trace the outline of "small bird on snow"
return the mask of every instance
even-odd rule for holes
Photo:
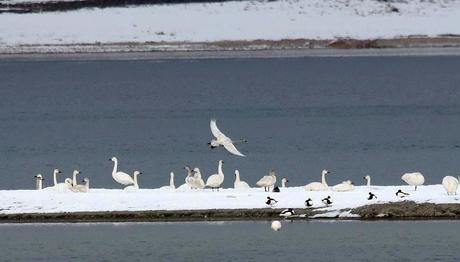
[[[305,206],[308,207],[314,206],[313,205],[312,200],[313,199],[309,198],[305,201]]]
[[[278,201],[273,198],[272,198],[268,196],[267,199],[266,204],[270,206],[272,206],[278,202]]]
[[[395,194],[397,196],[401,198],[403,198],[411,194],[403,192],[400,188]]]
[[[373,200],[374,198],[377,199],[377,196],[371,192],[369,192],[369,195],[368,200]]]
[[[322,199],[322,202],[327,206],[331,205],[332,204],[331,197],[329,196],[325,197],[327,198]]]

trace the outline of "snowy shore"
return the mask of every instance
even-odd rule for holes
[[[357,186],[354,191],[347,192],[321,191],[313,192],[307,191],[302,187],[282,188],[280,193],[266,192],[259,188],[252,188],[246,191],[240,191],[233,189],[222,189],[218,192],[212,192],[208,189],[204,190],[184,190],[141,189],[136,192],[130,192],[114,189],[91,189],[89,193],[60,192],[52,190],[0,190],[0,215],[54,214],[75,213],[110,212],[174,211],[176,215],[192,211],[221,210],[228,211],[273,209],[276,213],[285,208],[294,208],[300,214],[304,213],[306,218],[360,218],[358,214],[353,212],[356,208],[378,204],[414,202],[418,204],[426,203],[441,204],[455,204],[460,208],[460,199],[457,195],[449,196],[441,185],[420,186],[417,191],[408,186]],[[265,203],[267,195],[279,201],[275,206],[269,206]],[[331,196],[333,204],[326,207],[320,200],[327,196]],[[398,188],[410,194],[409,196],[401,198],[395,195]],[[303,203],[308,198],[312,198],[313,206],[307,209]],[[377,199],[367,200],[369,191],[376,195]],[[231,211],[227,216],[231,217]]]
[[[52,12],[19,14],[5,13],[0,15],[0,53],[85,52],[199,50],[232,50],[318,48],[325,47],[352,48],[407,47],[460,46],[460,29],[458,25],[460,14],[460,1],[435,0],[431,1],[324,0],[281,0],[279,1],[245,1],[217,3],[158,5],[96,9],[84,9],[66,12]],[[335,40],[344,38],[355,39],[355,43],[334,45]]]

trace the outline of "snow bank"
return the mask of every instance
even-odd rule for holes
[[[246,191],[240,191],[233,189],[222,189],[218,192],[212,192],[208,189],[204,190],[189,190],[185,191],[153,189],[142,189],[136,192],[127,192],[122,190],[104,189],[93,189],[88,193],[58,192],[50,190],[6,190],[0,191],[0,214],[45,213],[76,212],[107,211],[137,211],[160,210],[192,210],[215,209],[242,209],[265,208],[269,207],[265,203],[267,195],[279,201],[273,208],[304,208],[304,202],[308,197],[313,199],[313,208],[328,212],[319,216],[322,217],[329,216],[354,217],[347,209],[354,208],[370,204],[397,202],[407,200],[419,203],[455,203],[460,204],[460,199],[456,196],[448,196],[441,185],[420,186],[417,191],[408,186],[357,186],[353,192],[335,192],[331,191],[319,192],[313,192],[305,191],[303,187],[282,188],[280,193],[268,193],[259,188],[252,188]],[[320,200],[328,195],[332,198],[333,204],[327,208]],[[400,189],[411,194],[404,198],[395,197],[395,192]],[[378,200],[367,200],[369,191],[378,196]]]
[[[151,41],[160,42],[203,42],[229,40],[253,40],[257,39],[272,40],[304,38],[305,39],[332,39],[340,37],[349,37],[358,39],[379,38],[390,38],[411,35],[421,35],[434,36],[442,34],[460,34],[460,1],[439,0],[427,1],[390,1],[395,3],[389,3],[373,0],[283,0],[270,2],[262,1],[254,1],[196,4],[155,5],[134,7],[95,9],[83,9],[79,11],[20,14],[0,14],[0,46],[31,44],[65,44],[88,43],[143,42]]]

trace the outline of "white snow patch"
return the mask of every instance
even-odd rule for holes
[[[77,11],[18,14],[5,13],[0,15],[0,46],[11,46],[27,44],[57,44],[139,42],[153,41],[158,42],[203,42],[227,40],[253,40],[258,39],[273,40],[302,38],[307,39],[333,39],[341,37],[348,37],[360,39],[379,38],[390,38],[411,35],[421,35],[434,36],[442,34],[460,34],[460,1],[439,0],[427,1],[402,1],[392,4],[372,0],[281,0],[279,1],[246,1],[219,3],[194,4],[154,5],[131,7],[95,9],[82,9]],[[398,8],[399,12],[391,12],[391,6]]]

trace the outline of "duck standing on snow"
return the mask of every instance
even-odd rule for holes
[[[321,182],[313,182],[306,185],[305,186],[305,190],[310,191],[324,191],[328,190],[328,185],[326,182],[326,175],[330,174],[330,172],[326,170],[323,170],[322,173],[322,177]]]
[[[305,206],[308,207],[312,207],[313,205],[312,199],[310,198],[308,198],[305,202]]]
[[[279,215],[280,216],[285,217],[289,217],[295,215],[295,211],[291,208],[287,208],[289,209],[282,210]]]
[[[447,193],[447,195],[455,195],[458,193],[456,193],[459,183],[459,179],[456,178],[452,176],[445,176],[442,181],[442,184],[445,189]]]
[[[214,189],[218,189],[216,190],[218,191],[224,180],[224,174],[222,168],[223,162],[224,164],[223,160],[219,160],[218,167],[218,173],[216,174],[214,174],[209,177],[208,178],[206,182],[206,187],[210,187],[214,192]]]
[[[343,182],[332,187],[332,190],[338,192],[343,192],[352,191],[354,190],[354,186],[352,182],[349,180],[345,181],[343,181]]]
[[[275,205],[278,201],[273,198],[272,198],[268,196],[266,201],[265,203],[270,206],[271,206]]]
[[[377,199],[377,196],[371,192],[369,192],[369,195],[368,200],[373,200],[374,198]]]
[[[327,206],[331,205],[333,202],[331,201],[331,197],[329,196],[325,197],[327,198],[322,199],[322,202]]]
[[[403,192],[400,188],[395,194],[397,196],[401,198],[405,198],[403,197],[407,196],[411,194]]]
[[[43,181],[44,179],[42,175],[40,174],[38,174],[35,176],[34,177],[36,181],[36,190],[42,190],[43,188]]]
[[[424,181],[424,176],[419,172],[416,172],[412,173],[406,173],[402,175],[401,179],[407,183],[408,184],[415,187],[415,191],[417,190],[417,186],[423,185]]]
[[[212,148],[214,148],[222,146],[229,152],[234,155],[240,156],[244,157],[245,155],[238,151],[239,150],[235,147],[234,143],[238,143],[242,142],[246,143],[247,141],[243,139],[241,140],[232,140],[221,132],[218,128],[216,124],[216,120],[215,119],[211,119],[210,124],[210,128],[212,133],[215,138],[211,140],[212,141],[207,144]]]
[[[239,170],[235,170],[235,175],[234,188],[237,189],[248,189],[250,188],[248,184],[244,181],[241,181],[240,179],[240,175]]]
[[[267,192],[269,191],[271,186],[273,186],[276,182],[276,174],[274,170],[270,170],[269,173],[269,175],[263,177],[255,184],[260,187],[264,187],[264,191]]]

